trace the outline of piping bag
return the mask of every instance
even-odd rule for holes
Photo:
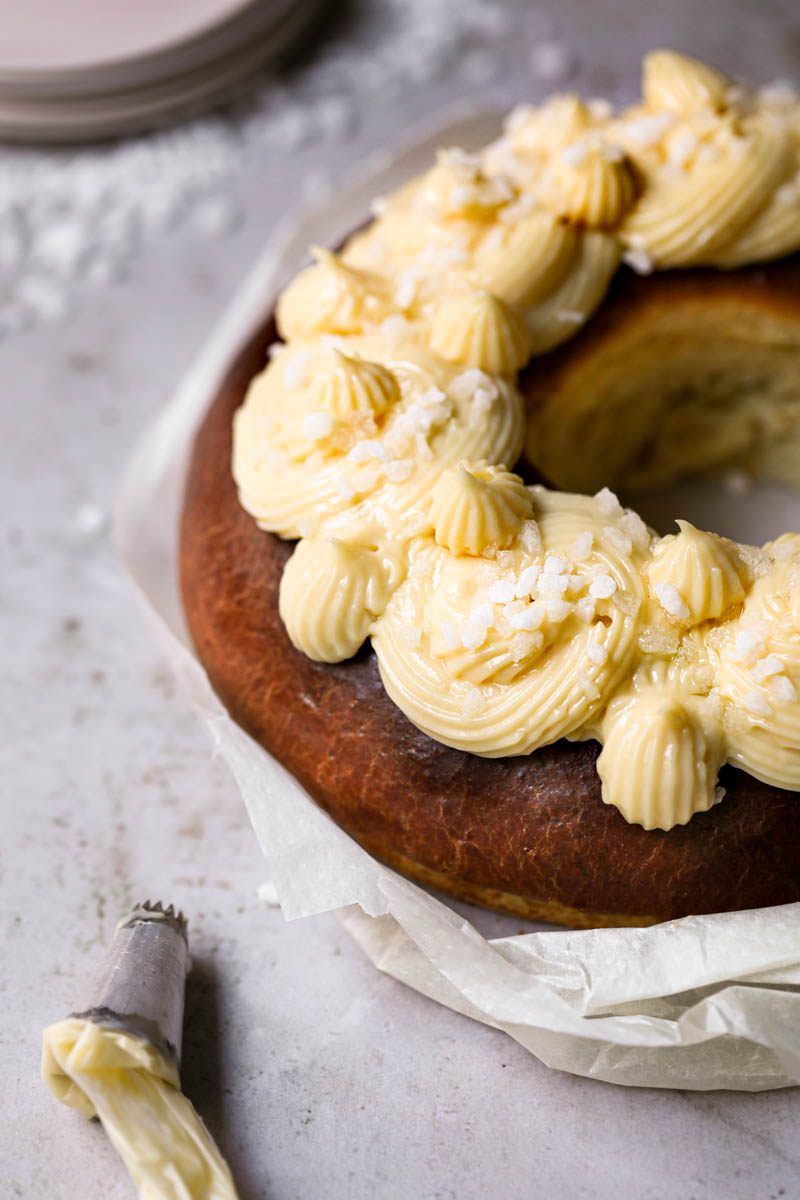
[[[236,1200],[237,1195],[229,1169],[199,1115],[180,1089],[179,1074],[186,974],[189,960],[186,922],[182,914],[146,900],[120,922],[107,953],[91,981],[85,1000],[79,1010],[43,1031],[42,1077],[56,1098],[88,1118],[98,1117],[138,1188],[141,1200]]]

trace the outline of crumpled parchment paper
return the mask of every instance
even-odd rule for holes
[[[206,349],[132,457],[119,490],[114,523],[119,553],[141,592],[166,655],[234,773],[271,872],[271,878],[287,920],[333,910],[377,967],[441,1004],[508,1033],[546,1064],[581,1075],[632,1086],[760,1090],[800,1083],[800,904],[745,912],[688,918],[648,928],[537,932],[487,940],[457,911],[374,860],[318,809],[299,783],[236,725],[222,708],[191,648],[181,612],[176,573],[177,528],[186,464],[194,431],[233,355],[270,306],[278,290],[304,259],[308,242],[334,244],[364,220],[370,200],[426,166],[440,143],[477,147],[496,133],[496,115],[461,115],[373,164],[332,201],[275,233]]]

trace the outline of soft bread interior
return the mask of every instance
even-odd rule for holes
[[[603,331],[602,336],[577,340],[552,372],[536,372],[523,384],[529,406],[527,456],[551,484],[563,490],[592,492],[605,485],[627,493],[663,487],[681,477],[732,467],[781,483],[800,488],[800,316],[735,299],[706,301],[699,295],[692,300],[625,311],[616,325]]]

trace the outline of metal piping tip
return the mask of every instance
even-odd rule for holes
[[[180,1067],[185,985],[188,962],[187,922],[180,910],[176,912],[173,906],[147,900],[137,905],[119,922],[112,942],[92,978],[83,1005],[72,1016],[126,1031],[145,1038]]]

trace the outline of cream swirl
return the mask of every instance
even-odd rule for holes
[[[492,547],[502,549],[514,540],[526,518],[532,515],[532,501],[520,477],[496,467],[483,464],[469,467],[463,463],[443,472],[432,493],[429,517],[436,542],[455,555],[482,555]]]
[[[366,638],[376,618],[381,615],[390,597],[402,578],[405,565],[405,553],[402,544],[381,546],[369,538],[369,531],[360,532],[361,542],[338,539],[307,538],[300,541],[285,568],[280,585],[279,610],[293,644],[309,657],[317,661],[339,662],[355,654]],[[314,597],[313,605],[305,602],[309,595]]]
[[[647,829],[668,829],[678,824],[686,824],[695,813],[708,810],[714,804],[717,774],[723,760],[721,729],[704,714],[693,713],[690,701],[677,699],[668,693],[653,692],[611,703],[607,711],[603,727],[603,747],[596,767],[603,785],[603,800],[618,808],[626,819]]]
[[[677,521],[681,533],[663,538],[657,547],[647,573],[650,585],[656,595],[664,595],[661,589],[671,589],[675,607],[682,616],[685,611],[685,620],[694,624],[721,617],[727,610],[744,599],[748,578],[748,573],[733,544],[725,539],[699,530],[686,521]]]

